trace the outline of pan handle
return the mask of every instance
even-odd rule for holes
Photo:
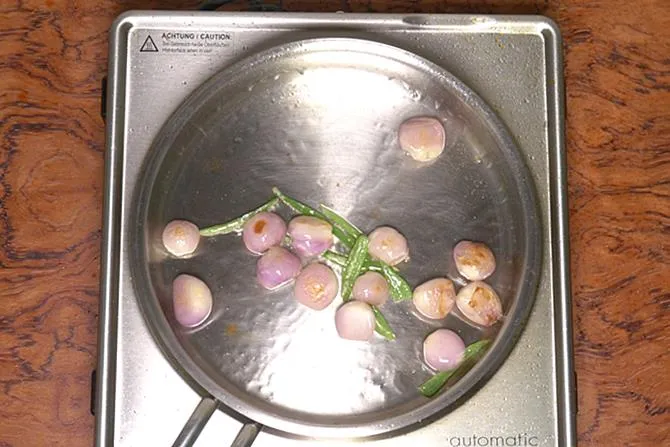
[[[261,424],[254,422],[248,422],[243,425],[234,441],[232,442],[231,447],[250,447],[253,443],[263,426]]]
[[[203,397],[193,412],[175,441],[171,447],[192,447],[217,407],[217,401],[210,397]]]

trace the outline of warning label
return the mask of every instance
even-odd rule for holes
[[[157,52],[159,51],[155,44],[155,43],[150,35],[146,37],[146,38],[140,49],[140,52]]]
[[[156,53],[198,55],[206,55],[223,51],[232,51],[234,46],[232,33],[222,32],[202,31],[198,32],[192,31],[154,31],[144,36],[140,37],[141,44],[139,50],[142,53]]]

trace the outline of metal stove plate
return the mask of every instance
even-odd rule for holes
[[[430,419],[467,393],[483,377],[492,375],[513,346],[534,301],[541,258],[541,242],[534,188],[518,151],[502,124],[477,96],[449,73],[409,52],[368,40],[335,38],[293,42],[259,53],[217,74],[189,97],[168,121],[155,140],[137,186],[138,194],[129,230],[130,259],[139,303],[154,333],[177,361],[176,369],[182,369],[224,405],[275,429],[305,436],[349,438],[376,435]],[[333,317],[341,298],[321,312],[310,311],[293,300],[291,285],[269,293],[255,283],[256,257],[247,253],[239,237],[230,235],[204,239],[196,252],[184,260],[170,257],[162,246],[161,234],[168,221],[186,218],[202,228],[232,219],[267,201],[274,185],[310,204],[324,203],[344,214],[366,232],[380,225],[392,225],[409,239],[412,260],[400,269],[413,286],[434,277],[447,276],[464,285],[453,264],[451,249],[461,239],[484,241],[496,253],[498,268],[488,281],[502,297],[506,323],[485,330],[471,324],[455,310],[443,321],[420,320],[410,301],[381,307],[398,337],[393,343],[378,337],[370,343],[345,342],[336,335]],[[439,326],[456,330],[468,344],[484,337],[497,339],[492,349],[470,374],[433,399],[422,397],[416,388],[432,374],[422,366],[422,340]],[[206,323],[194,330],[183,330],[174,319],[170,283],[180,273],[194,274],[207,282],[214,294],[214,310]],[[397,129],[404,120],[418,116],[434,116],[444,123],[448,137],[447,148],[434,163],[417,163],[403,153],[397,141]]]
[[[353,15],[325,14],[179,14],[173,13],[131,13],[117,20],[111,38],[105,237],[102,286],[97,433],[97,445],[170,445],[199,399],[198,394],[172,369],[151,338],[138,310],[126,256],[128,248],[127,229],[132,194],[149,146],[167,118],[190,91],[221,68],[249,54],[280,43],[305,38],[330,36],[355,37],[378,40],[412,51],[448,69],[471,86],[493,106],[511,130],[529,166],[539,194],[545,246],[540,287],[536,305],[518,344],[508,360],[482,390],[445,418],[413,432],[367,443],[388,446],[420,441],[423,445],[454,445],[478,435],[489,440],[516,435],[518,445],[569,445],[573,443],[568,277],[562,130],[562,115],[559,40],[556,28],[545,19],[536,17]],[[230,41],[201,52],[177,52],[175,43],[161,39],[170,32],[228,34]],[[220,445],[233,439],[239,423],[219,411],[195,445]],[[303,445],[304,441],[263,431],[255,443],[276,446]],[[150,36],[158,51],[140,51]],[[344,440],[331,445],[347,445]]]

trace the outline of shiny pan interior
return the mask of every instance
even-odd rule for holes
[[[541,231],[534,185],[514,142],[497,116],[473,91],[441,67],[400,48],[362,39],[328,38],[292,42],[258,53],[219,72],[190,95],[161,129],[145,161],[135,195],[129,245],[133,279],[142,312],[158,343],[188,381],[232,410],[272,428],[302,437],[353,438],[379,435],[425,423],[462,404],[496,371],[510,352],[534,302],[541,260]],[[239,237],[231,235],[205,239],[190,259],[169,258],[161,243],[162,227],[173,218],[189,219],[201,227],[230,220],[268,200],[273,185],[309,204],[326,203],[367,232],[382,224],[394,225],[409,239],[412,261],[401,269],[413,286],[433,277],[446,275],[461,285],[450,251],[461,238],[485,241],[497,255],[498,267],[489,282],[502,297],[505,319],[489,330],[471,325],[456,310],[441,322],[419,319],[410,302],[384,304],[382,310],[398,337],[391,343],[379,337],[367,344],[347,342],[337,338],[333,322],[336,303],[319,313],[297,305],[288,286],[270,293],[255,283],[255,258],[246,251]],[[496,339],[488,353],[469,373],[431,400],[420,395],[416,388],[432,374],[422,363],[422,340],[438,326],[457,330],[467,344],[487,336]],[[447,129],[447,148],[437,161],[421,165],[405,155],[398,147],[397,130],[402,120],[419,115],[437,116]],[[212,316],[201,327],[186,331],[175,322],[171,302],[171,282],[181,272],[202,277],[215,295]]]

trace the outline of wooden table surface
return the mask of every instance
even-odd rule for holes
[[[567,119],[571,261],[579,412],[577,423],[580,446],[670,446],[670,1],[412,0],[284,1],[285,9],[299,11],[541,13],[558,21],[564,37]],[[94,419],[89,412],[90,374],[96,362],[96,339],[103,183],[104,125],[100,115],[101,80],[106,71],[107,31],[114,17],[126,9],[191,9],[198,1],[26,0],[0,0],[0,446],[92,446]]]

